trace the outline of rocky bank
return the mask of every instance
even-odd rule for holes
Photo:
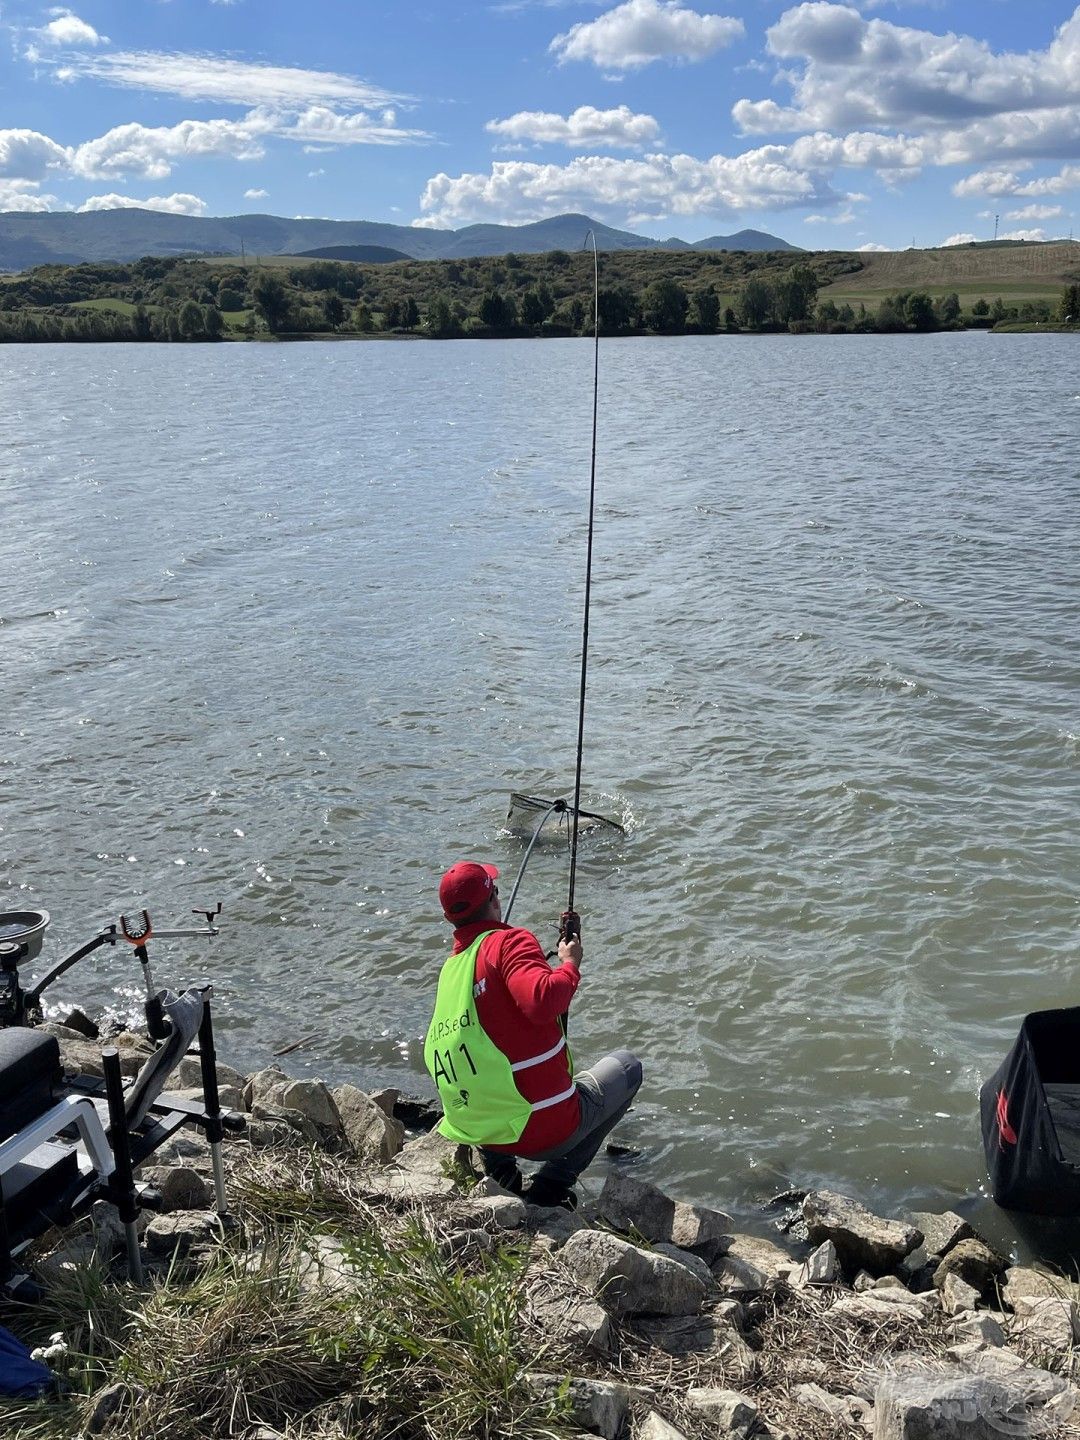
[[[1077,1286],[1051,1272],[1008,1264],[955,1213],[873,1216],[852,1197],[823,1191],[779,1196],[763,1235],[740,1233],[722,1209],[683,1203],[624,1168],[609,1172],[598,1195],[573,1212],[532,1208],[483,1177],[470,1150],[442,1140],[415,1101],[290,1076],[276,1066],[244,1076],[221,1064],[222,1100],[248,1117],[244,1133],[225,1142],[235,1220],[224,1228],[212,1211],[208,1146],[194,1131],[178,1135],[141,1175],[160,1194],[160,1209],[143,1212],[143,1242],[153,1287],[186,1295],[226,1254],[241,1267],[265,1263],[268,1246],[297,1269],[296,1297],[339,1315],[351,1338],[338,1370],[312,1389],[269,1395],[265,1381],[227,1416],[217,1398],[207,1397],[203,1431],[163,1419],[176,1389],[125,1373],[124,1348],[115,1346],[115,1363],[79,1370],[72,1413],[85,1435],[226,1435],[258,1440],[360,1436],[602,1436],[609,1440],[711,1440],[715,1437],[874,1437],[880,1440],[999,1440],[1003,1436],[1080,1436]],[[440,1413],[446,1382],[433,1370],[407,1404],[408,1364],[385,1394],[372,1388],[387,1347],[362,1325],[378,1301],[371,1276],[378,1267],[407,1287],[412,1272],[433,1265],[427,1283],[440,1297],[412,1343],[418,1371],[452,1331],[464,1366],[475,1361],[468,1315],[445,1321],[445,1306],[464,1293],[484,1316],[497,1279],[504,1346],[499,1397],[479,1385],[472,1409],[459,1397],[457,1417]],[[101,1202],[88,1229],[67,1234],[39,1260],[45,1286],[71,1287],[79,1274],[123,1249],[115,1215]],[[91,1072],[99,1066],[97,1042],[66,1026],[51,1025],[71,1069]],[[128,1034],[116,1038],[129,1074],[138,1069],[148,1042]],[[198,1063],[184,1060],[172,1088],[198,1085]],[[216,1363],[242,1371],[241,1362],[217,1336]],[[55,1364],[64,1368],[63,1338],[53,1345]],[[241,1330],[231,1344],[255,1345]]]

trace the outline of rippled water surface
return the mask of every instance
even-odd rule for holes
[[[746,1206],[790,1182],[829,1181],[893,1203],[943,1201],[987,1215],[977,1089],[1005,1053],[1024,1011],[1077,1000],[1080,384],[1071,336],[972,336],[605,341],[601,358],[599,495],[584,802],[626,821],[625,839],[585,841],[578,876],[588,967],[571,1025],[579,1058],[625,1042],[645,1058],[648,1082],[623,1138],[647,1148],[640,1172],[687,1195]],[[158,947],[158,979],[215,978],[226,1057],[246,1066],[301,1038],[286,1064],[327,1077],[424,1085],[420,1042],[446,940],[432,892],[446,863],[487,855],[512,873],[525,846],[501,828],[510,789],[565,795],[572,788],[591,395],[591,346],[555,342],[0,348],[0,670],[3,686],[0,902],[52,910],[46,960],[135,904],[174,924],[194,905],[225,901],[225,934],[211,946]],[[557,839],[534,852],[514,915],[548,938],[565,899],[566,847]],[[98,1005],[134,988],[131,957],[104,951],[63,980],[63,997]]]

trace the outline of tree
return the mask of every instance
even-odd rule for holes
[[[928,294],[919,292],[908,296],[905,307],[904,316],[907,323],[917,331],[924,332],[932,331],[937,328],[937,321],[932,300]]]
[[[1080,325],[1080,284],[1069,284],[1064,288],[1059,307],[1059,318],[1064,324]]]
[[[459,333],[459,326],[449,297],[445,292],[435,296],[428,306],[425,324],[428,333],[434,336],[444,338]]]
[[[375,327],[374,316],[369,306],[363,301],[358,301],[352,312],[352,328],[359,333],[371,333]]]
[[[405,307],[402,299],[398,297],[393,297],[386,303],[384,311],[386,330],[392,330],[400,328],[403,324]]]
[[[726,306],[723,312],[722,320],[725,330],[730,331],[734,331],[738,329],[738,320],[734,308],[730,306]]]
[[[538,293],[533,288],[524,292],[521,301],[521,320],[523,325],[534,328],[541,326],[545,317]]]
[[[401,322],[402,328],[409,330],[415,329],[420,324],[420,314],[417,302],[414,296],[410,295],[405,299]]]
[[[661,332],[680,331],[684,328],[688,304],[688,296],[682,286],[672,279],[666,278],[653,282],[644,290],[641,301],[642,318],[649,329]]]
[[[815,273],[806,265],[795,265],[774,283],[776,298],[775,306],[777,318],[781,323],[804,322],[810,319],[816,301],[818,282]]]
[[[204,311],[204,332],[207,339],[216,340],[221,338],[225,325],[221,310],[215,305],[208,305]]]
[[[990,308],[985,298],[981,298],[972,306],[972,315],[982,318],[988,316],[990,312]]]
[[[265,271],[258,276],[251,290],[253,306],[264,321],[271,333],[277,333],[284,328],[288,320],[291,308],[290,296],[283,282],[271,272]]]
[[[482,324],[493,329],[511,328],[517,324],[517,308],[513,297],[505,297],[496,290],[488,289],[481,298],[479,314]]]
[[[940,307],[940,319],[942,324],[948,326],[956,325],[960,321],[961,311],[961,304],[957,294],[953,292],[941,298]]]
[[[222,311],[238,311],[244,308],[244,298],[243,294],[227,286],[221,286],[218,291],[217,304]]]
[[[322,314],[335,333],[345,318],[345,306],[337,291],[329,290],[324,295],[322,303]]]
[[[712,334],[718,330],[720,319],[720,302],[714,286],[710,285],[706,289],[695,292],[692,298],[692,311],[697,324],[703,333]]]
[[[606,330],[616,330],[628,328],[634,320],[637,309],[636,294],[628,287],[624,285],[609,289],[603,289],[598,292],[598,313],[601,326]]]
[[[180,338],[187,341],[203,338],[205,333],[205,324],[203,308],[193,300],[187,300],[180,308],[177,318]]]
[[[736,298],[736,311],[741,324],[753,329],[761,329],[773,314],[774,300],[774,289],[766,280],[752,276],[745,281],[741,290]]]

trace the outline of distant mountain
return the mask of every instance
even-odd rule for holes
[[[782,239],[747,229],[729,237],[715,237],[690,244],[676,238],[660,241],[608,227],[581,214],[564,214],[523,226],[475,225],[452,231],[361,221],[294,219],[259,214],[228,217],[191,217],[127,208],[85,213],[0,213],[0,271],[16,271],[47,263],[73,264],[85,261],[131,261],[144,256],[209,255],[294,255],[347,247],[374,247],[391,250],[412,259],[439,259],[581,250],[591,229],[600,249],[797,250]]]

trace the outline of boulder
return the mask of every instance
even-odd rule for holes
[[[689,1406],[722,1436],[751,1437],[760,1428],[761,1420],[760,1413],[754,1401],[738,1392],[722,1388],[708,1387],[693,1387],[687,1391],[686,1399]]]
[[[395,1107],[399,1099],[399,1092],[394,1088],[383,1088],[377,1091],[370,1092],[369,1099],[393,1119]]]
[[[641,1314],[680,1315],[698,1314],[706,1295],[706,1286],[684,1266],[662,1255],[641,1250],[619,1237],[600,1231],[583,1230],[570,1237],[562,1248],[561,1259],[578,1279],[612,1313],[619,1316]]]
[[[922,1232],[907,1223],[877,1217],[849,1197],[831,1191],[812,1191],[804,1198],[802,1210],[811,1242],[817,1245],[832,1239],[842,1266],[849,1271],[864,1269],[876,1276],[895,1270],[902,1260],[923,1242]]]
[[[202,1075],[200,1058],[196,1055],[188,1055],[183,1057],[170,1077],[169,1088],[174,1090],[179,1089],[196,1088],[202,1091]],[[242,1093],[247,1082],[246,1077],[231,1067],[219,1061],[216,1066],[219,1089],[228,1086]]]
[[[529,1317],[542,1333],[545,1343],[560,1342],[574,1349],[591,1351],[596,1354],[609,1354],[612,1348],[612,1321],[602,1306],[582,1295],[573,1283],[558,1273],[543,1272],[526,1289],[526,1308]]]
[[[99,1027],[81,1008],[76,1006],[67,1011],[60,1023],[66,1029],[90,1039],[95,1040],[99,1038]]]
[[[825,1241],[814,1250],[798,1268],[791,1271],[791,1283],[799,1288],[810,1285],[830,1285],[836,1283],[839,1277],[839,1262],[835,1244],[831,1241]]]
[[[714,1276],[722,1289],[743,1293],[758,1293],[781,1282],[786,1282],[795,1262],[787,1251],[770,1241],[756,1236],[737,1234],[732,1237],[724,1254],[713,1266]]]
[[[955,1273],[947,1273],[939,1294],[942,1308],[947,1315],[955,1316],[964,1312],[975,1312],[980,1297],[979,1291],[964,1281]]]
[[[590,1434],[602,1436],[606,1440],[617,1440],[628,1418],[630,1398],[626,1386],[592,1379],[572,1378],[533,1371],[525,1377],[529,1388],[541,1399],[554,1399],[565,1391],[570,1406],[569,1423],[579,1426]]]
[[[861,1397],[853,1395],[840,1396],[833,1394],[817,1383],[805,1382],[795,1386],[792,1393],[796,1401],[800,1406],[826,1414],[846,1424],[864,1422],[870,1410],[869,1404]]]
[[[1038,1383],[1033,1387],[1023,1373],[1024,1367],[993,1375],[928,1362],[906,1368],[883,1379],[875,1390],[875,1440],[1002,1440],[1002,1436],[1027,1436],[1046,1431],[1037,1409],[1030,1415],[1029,1407],[1042,1407],[1056,1391]],[[987,1357],[1004,1353],[991,1351]]]
[[[980,1297],[987,1297],[992,1290],[994,1280],[1005,1270],[1006,1261],[982,1240],[969,1239],[958,1242],[944,1257],[934,1273],[933,1282],[937,1290],[942,1288],[948,1275],[953,1274],[977,1291]]]
[[[978,1238],[970,1224],[953,1211],[939,1212],[914,1212],[911,1217],[912,1222],[924,1235],[922,1247],[928,1255],[933,1254],[943,1257],[962,1240]]]
[[[669,1240],[680,1248],[700,1255],[708,1264],[712,1264],[729,1246],[734,1230],[734,1224],[730,1216],[723,1212],[703,1206],[676,1201]]]
[[[280,1104],[281,1098],[291,1079],[279,1066],[270,1066],[249,1076],[242,1087],[244,1095],[246,1108],[251,1111],[256,1103]]]
[[[459,1174],[470,1176],[475,1180],[481,1178],[481,1173],[475,1162],[471,1147],[450,1141],[435,1130],[410,1141],[401,1149],[393,1163],[395,1169],[416,1176],[454,1179]]]
[[[533,1236],[534,1247],[551,1254],[559,1251],[571,1236],[589,1228],[585,1220],[578,1212],[526,1206],[526,1224]]]
[[[655,1411],[650,1411],[642,1424],[635,1433],[635,1440],[687,1440],[684,1434],[669,1423]]]
[[[1011,1309],[1017,1309],[1019,1300],[1026,1298],[1055,1297],[1071,1299],[1075,1302],[1080,1300],[1080,1286],[1057,1274],[1028,1267],[1016,1266],[1007,1269],[1002,1290],[1002,1298]]]
[[[607,1176],[598,1203],[598,1215],[615,1228],[626,1233],[635,1232],[649,1242],[671,1242],[676,1203],[653,1185],[615,1170]]]
[[[951,1331],[958,1345],[962,1345],[975,1342],[977,1349],[1004,1346],[1006,1338],[1000,1319],[987,1311],[972,1312],[968,1311],[958,1313],[951,1323]]]
[[[653,1247],[654,1251],[686,1266],[705,1286],[707,1290],[714,1292],[717,1288],[716,1281],[710,1268],[702,1258],[673,1244],[661,1242]]]
[[[338,1295],[346,1294],[356,1289],[359,1279],[355,1262],[344,1243],[335,1237],[324,1235],[314,1235],[308,1240],[304,1253],[299,1257],[298,1278],[301,1290],[305,1292],[321,1290]]]
[[[280,1135],[283,1127],[300,1134],[307,1145],[319,1145],[321,1137],[319,1127],[299,1111],[290,1110],[280,1105],[267,1101],[255,1101],[252,1105],[250,1113],[252,1122],[268,1122],[277,1128],[275,1133]],[[248,1130],[254,1144],[258,1143],[254,1138],[255,1123],[249,1123]]]
[[[218,1234],[218,1224],[215,1218],[202,1213],[192,1212],[178,1212],[174,1214],[155,1216],[146,1227],[145,1242],[148,1252],[153,1256],[169,1258],[175,1255],[185,1256],[193,1249],[206,1245]]]
[[[1073,1300],[1057,1297],[1018,1297],[1015,1313],[1007,1323],[1009,1340],[1023,1340],[1031,1347],[1050,1359],[1053,1368],[1059,1368],[1072,1354],[1074,1345],[1080,1334],[1077,1323],[1077,1309]]]
[[[371,1098],[355,1087],[347,1084],[337,1087],[333,1092],[332,1099],[350,1150],[368,1164],[386,1164],[401,1152],[404,1139],[404,1126]]]
[[[320,1080],[293,1080],[284,1090],[279,1104],[286,1110],[297,1111],[324,1131],[333,1134],[341,1133],[342,1123],[338,1108],[327,1086]]]
[[[891,1290],[869,1291],[841,1296],[829,1308],[829,1314],[874,1324],[891,1320],[921,1320],[926,1318],[927,1308],[917,1297],[902,1289]]]
[[[174,1165],[170,1166],[159,1166],[144,1172],[144,1178],[161,1196],[161,1213],[206,1209],[211,1202],[212,1191],[203,1176],[189,1166]]]
[[[460,1210],[461,1218],[465,1223],[495,1230],[508,1230],[519,1229],[525,1227],[527,1211],[525,1204],[519,1197],[508,1193],[491,1197],[481,1196],[475,1199],[470,1196],[469,1203]]]

